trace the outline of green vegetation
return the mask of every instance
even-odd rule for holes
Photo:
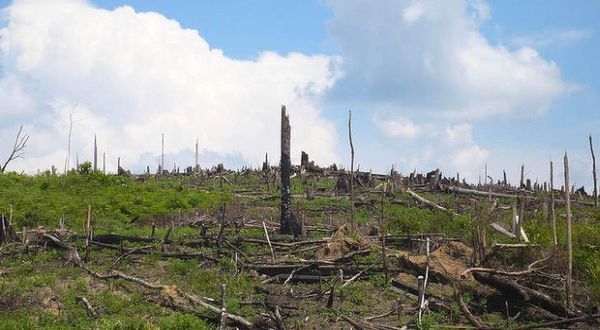
[[[248,175],[233,174],[228,176],[229,184],[220,178],[170,177],[162,178],[106,175],[92,171],[88,163],[83,163],[78,170],[62,176],[55,176],[48,173],[32,176],[9,173],[0,175],[0,213],[11,219],[14,228],[57,228],[61,217],[66,227],[79,234],[87,218],[89,204],[95,234],[114,232],[119,234],[142,237],[150,236],[152,222],[197,212],[215,217],[221,204],[226,204],[229,219],[243,216],[260,226],[261,222],[277,219],[279,189],[272,182],[267,186],[262,175],[255,173]],[[213,329],[216,321],[164,308],[155,297],[122,280],[97,281],[90,278],[78,268],[66,267],[63,253],[54,249],[41,249],[25,253],[12,246],[2,246],[0,252],[0,329],[57,329],[80,328],[115,329]],[[251,271],[238,271],[234,258],[224,258],[218,263],[164,258],[157,255],[129,256],[113,264],[122,253],[116,250],[91,248],[86,256],[92,270],[103,273],[112,268],[162,284],[175,285],[182,290],[204,297],[219,298],[221,284],[226,284],[228,289],[226,304],[229,311],[254,320],[258,317],[257,307],[246,302],[259,302],[266,297],[253,289],[264,279]],[[487,215],[487,201],[477,204],[448,195],[422,193],[424,197],[461,213],[458,217],[419,207],[408,194],[396,193],[393,204],[388,197],[383,209],[387,234],[397,236],[435,233],[471,241],[473,226],[483,220],[496,222],[508,228],[512,210],[501,210]],[[294,321],[298,327],[330,327],[331,321],[342,315],[368,316],[388,312],[399,300],[406,299],[391,289],[390,281],[382,273],[365,277],[342,289],[337,282],[332,281],[316,285],[298,284],[292,289],[307,292],[317,289],[323,291],[334,285],[337,298],[333,309],[324,308],[326,298],[303,300],[302,309],[313,316],[310,320],[299,319]],[[574,274],[577,279],[584,280],[595,300],[600,299],[600,211],[587,207],[573,207]],[[292,193],[304,196],[307,185],[319,193],[315,199],[295,199],[294,208],[306,216],[311,225],[341,224],[349,221],[350,200],[345,196],[335,196],[332,191],[336,179],[296,177],[292,180]],[[553,246],[553,231],[541,212],[528,212],[524,226],[531,242],[546,247]],[[355,210],[355,219],[363,231],[381,226],[380,194],[365,194],[367,198]],[[458,310],[450,315],[443,313],[430,313],[423,316],[423,329],[434,328],[457,320]],[[173,241],[198,240],[198,228],[179,227],[172,234]],[[269,246],[239,242],[238,247],[245,253],[269,256]],[[99,311],[99,319],[90,319],[84,306],[77,302],[76,296],[85,296]],[[354,257],[357,264],[368,264],[381,260],[380,250]],[[248,238],[264,239],[263,227],[244,228],[239,235]],[[563,218],[558,216],[558,250],[564,251],[566,229]],[[484,314],[481,319],[488,324],[500,327],[505,326],[504,319],[500,314]],[[488,246],[494,243],[507,243],[509,239],[488,228],[487,233]],[[156,251],[165,247],[161,243],[139,244],[124,242],[124,247],[139,247],[150,244]],[[465,299],[481,307],[476,312],[485,313],[485,301],[474,301],[466,292]],[[214,249],[204,246],[193,250],[213,256]],[[156,237],[163,238],[168,228],[156,227]],[[310,238],[326,237],[329,233],[312,231]],[[314,251],[306,251],[294,257],[313,258]],[[208,228],[208,236],[216,235],[217,228]],[[77,241],[77,247],[84,252],[83,242]],[[511,199],[502,199],[501,204],[510,205]],[[565,211],[557,208],[557,216]]]

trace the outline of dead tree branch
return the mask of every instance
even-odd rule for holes
[[[25,154],[25,149],[29,140],[29,135],[23,132],[23,126],[21,125],[15,139],[11,154],[0,169],[0,173],[4,173],[8,165],[14,160],[19,158],[23,158],[24,152]]]

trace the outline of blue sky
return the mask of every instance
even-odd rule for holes
[[[591,133],[600,145],[600,37],[600,1],[529,1],[380,1],[368,2],[331,0],[311,1],[93,1],[89,3],[62,0],[43,10],[58,18],[41,21],[35,12],[40,1],[0,1],[0,6],[18,8],[4,17],[4,27],[18,21],[21,30],[7,29],[3,36],[12,41],[0,47],[4,85],[19,91],[0,95],[9,109],[0,112],[5,119],[0,127],[2,137],[13,135],[15,123],[22,122],[40,134],[38,138],[60,141],[31,147],[30,159],[14,166],[30,170],[42,161],[58,163],[65,155],[65,113],[75,112],[78,137],[74,149],[84,159],[89,153],[89,129],[107,138],[107,154],[128,153],[132,169],[155,164],[159,150],[150,132],[164,129],[168,140],[168,160],[182,165],[192,158],[192,145],[180,146],[199,134],[206,166],[221,160],[234,167],[247,163],[258,164],[265,151],[275,155],[278,144],[269,142],[277,133],[269,115],[277,116],[279,104],[286,103],[290,109],[298,149],[309,149],[318,162],[348,164],[346,121],[347,109],[353,109],[355,141],[360,168],[386,172],[392,164],[406,174],[414,169],[425,171],[435,167],[476,180],[487,162],[490,174],[497,179],[504,168],[514,180],[523,162],[531,179],[546,180],[549,159],[559,162],[565,150],[572,158],[573,181],[578,185],[591,184],[587,135]],[[118,56],[101,49],[113,47],[110,38],[116,34],[114,44],[139,50],[140,61],[157,72],[150,76],[141,68],[125,78],[111,70],[121,70],[126,51]],[[165,75],[178,75],[179,63],[190,65],[189,72],[197,72],[203,81],[187,80],[185,86],[197,84],[203,87],[179,93],[177,79],[159,79]],[[196,61],[177,54],[204,54],[196,47],[186,46],[202,39],[210,49],[221,49],[223,54],[210,53],[214,60]],[[131,143],[133,150],[112,147],[119,131],[147,135]],[[49,42],[64,44],[71,63],[63,63],[64,54],[32,45],[36,38],[47,38]],[[86,24],[92,21],[99,27],[121,28],[130,32],[103,35]],[[201,121],[205,117],[215,124],[202,123],[197,129],[176,119],[186,115]],[[238,114],[246,116],[225,129],[219,118]],[[79,42],[87,38],[109,41],[93,45],[95,57]],[[54,32],[42,35],[20,33],[35,25]],[[152,59],[163,57],[174,61],[163,68]],[[135,85],[136,89],[111,89],[120,84]],[[148,104],[161,104],[156,113],[147,110]],[[185,35],[184,29],[197,30],[197,37]],[[140,12],[154,12],[161,16],[141,16]],[[98,72],[86,65],[90,61],[97,64]],[[176,21],[180,27],[169,26],[166,19]],[[233,142],[237,137],[247,140],[247,144]],[[53,78],[65,76],[65,82],[57,83]],[[133,8],[130,12],[119,10],[123,5]],[[262,107],[273,107],[266,112],[255,110]],[[201,94],[188,102],[187,96]],[[29,67],[18,64],[27,59]],[[275,57],[263,56],[272,51]]]

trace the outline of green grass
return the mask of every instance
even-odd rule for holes
[[[88,204],[91,206],[93,222],[97,231],[112,231],[128,229],[126,224],[140,218],[164,215],[198,209],[214,211],[223,203],[230,201],[232,197],[228,192],[202,190],[189,187],[186,179],[155,180],[150,178],[147,182],[136,181],[132,178],[123,176],[104,175],[100,173],[80,174],[74,172],[64,176],[41,175],[35,176],[18,175],[13,173],[0,175],[0,212],[9,217],[12,208],[12,220],[15,227],[20,228],[24,226],[29,228],[38,226],[57,227],[60,218],[64,218],[65,226],[69,228],[81,228],[87,217]]]
[[[133,236],[149,236],[152,228],[138,224],[144,219],[198,211],[215,214],[223,203],[234,206],[227,209],[229,215],[238,213],[237,206],[244,204],[247,218],[259,221],[278,218],[278,200],[260,200],[266,196],[279,196],[279,188],[271,183],[267,189],[260,174],[227,176],[233,184],[221,184],[220,179],[206,179],[199,185],[200,178],[186,177],[138,180],[133,177],[74,172],[63,176],[42,175],[28,176],[11,173],[0,175],[0,213],[10,217],[16,230],[41,226],[55,229],[63,216],[67,228],[80,232],[87,215],[88,204],[92,209],[92,221],[96,234],[111,232]],[[0,257],[0,269],[9,269],[9,273],[0,276],[0,329],[60,329],[79,328],[112,329],[177,329],[184,328],[213,329],[215,324],[192,315],[173,311],[148,300],[148,293],[123,280],[93,281],[78,268],[66,267],[60,251],[49,249]],[[258,280],[247,272],[236,275],[235,263],[228,258],[217,264],[204,264],[198,260],[164,259],[157,255],[131,256],[116,265],[120,271],[164,284],[173,284],[188,292],[201,296],[219,298],[222,283],[226,284],[228,292],[226,303],[230,312],[243,315],[251,319],[257,317],[256,308],[240,303],[244,301],[259,301],[262,297],[253,290]],[[511,210],[497,211],[488,219],[485,201],[479,205],[467,205],[468,212],[458,217],[420,207],[386,203],[383,211],[388,233],[392,235],[417,235],[423,233],[441,233],[448,237],[464,238],[469,242],[475,224],[490,220],[506,225],[510,222]],[[370,315],[387,311],[383,300],[393,301],[399,297],[389,287],[389,281],[381,274],[358,281],[337,292],[340,298],[333,309],[325,309],[322,302],[311,301],[306,310],[324,327],[331,326],[330,320],[342,314]],[[600,300],[600,211],[575,205],[573,211],[574,271],[577,279],[584,279],[595,298]],[[312,200],[296,199],[293,205],[313,222],[329,223],[329,213],[319,210],[323,208],[335,208],[334,223],[349,222],[350,199],[321,197]],[[553,244],[552,228],[540,213],[528,214],[524,227],[532,243],[548,246]],[[330,195],[336,179],[295,177],[292,181],[292,193],[303,194],[307,185],[316,190],[325,189]],[[119,251],[91,249],[89,256],[91,269],[104,273],[118,255]],[[380,202],[375,202],[374,207],[362,206],[355,208],[355,219],[358,224],[380,226]],[[171,236],[175,241],[198,239],[198,228],[176,227]],[[451,321],[448,315],[435,313],[424,316],[423,329],[446,324]],[[94,320],[89,317],[84,307],[75,300],[78,295],[85,295],[94,306],[100,307],[100,317]],[[454,210],[459,206],[454,195],[422,194],[426,197]],[[48,288],[58,297],[59,313],[39,305],[40,295],[48,295]],[[239,246],[247,253],[268,253],[268,246],[244,243]],[[566,233],[564,218],[558,217],[559,247],[564,251]],[[357,264],[370,263],[380,259],[380,250],[356,258]],[[488,244],[510,241],[488,227]],[[244,237],[264,238],[263,228],[249,228],[242,231]],[[262,196],[236,196],[236,191],[260,189]],[[502,326],[498,315],[486,315],[484,319],[491,324]],[[155,236],[162,239],[167,228],[158,227]],[[394,199],[412,200],[408,194],[398,193]],[[213,250],[207,247],[196,250],[211,255]],[[147,245],[124,242],[124,246],[137,247]],[[327,234],[316,232],[310,237],[321,237]],[[211,228],[208,235],[214,235],[217,229]],[[82,252],[83,242],[75,242]],[[153,247],[160,250],[161,244],[156,242]],[[308,259],[312,256],[312,251],[303,256]],[[18,301],[13,307],[9,301]],[[557,215],[565,211],[558,209]],[[297,320],[302,326],[305,321]]]

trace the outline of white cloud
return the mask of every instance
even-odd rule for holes
[[[211,48],[196,30],[184,29],[176,22],[156,13],[139,13],[128,7],[120,7],[111,11],[97,8],[82,0],[46,1],[21,0],[14,3],[3,12],[7,23],[0,31],[0,57],[2,70],[0,100],[3,107],[1,111],[26,122],[32,136],[28,159],[20,164],[29,169],[47,168],[53,163],[61,169],[66,153],[69,111],[74,112],[72,164],[78,151],[80,159],[91,158],[93,134],[97,132],[102,151],[106,150],[113,165],[119,155],[129,164],[134,164],[145,152],[160,153],[160,132],[166,134],[166,150],[173,154],[192,149],[197,136],[202,150],[223,155],[238,155],[257,165],[267,152],[274,154],[279,148],[280,104],[287,104],[290,113],[292,132],[292,152],[306,151],[319,162],[328,163],[338,160],[334,150],[336,135],[334,126],[322,117],[318,107],[319,99],[341,75],[338,58],[326,56],[308,56],[296,53],[285,56],[265,51],[255,60],[236,60],[225,56],[221,50]],[[11,128],[4,122],[0,130]]]
[[[473,143],[472,130],[472,125],[467,123],[461,123],[455,125],[446,127],[445,132],[445,142],[449,145],[455,145],[468,144]]]
[[[523,35],[512,38],[511,43],[512,44],[518,47],[526,47],[541,48],[551,46],[567,46],[588,38],[592,35],[592,29],[579,29],[571,28],[569,29],[549,29],[525,35]]]
[[[541,115],[560,97],[575,89],[574,84],[564,81],[556,63],[544,57],[528,44],[514,49],[512,44],[493,44],[481,33],[481,26],[492,18],[492,11],[484,0],[385,0],[368,2],[357,0],[326,0],[334,12],[327,25],[330,40],[338,46],[344,59],[345,76],[333,87],[331,95],[339,102],[369,104],[374,125],[386,137],[379,144],[385,146],[379,158],[394,157],[407,167],[417,163],[423,171],[438,167],[447,172],[459,171],[462,177],[476,179],[490,155],[491,146],[481,144],[473,133],[482,121],[508,117],[529,118]],[[427,150],[433,157],[421,158],[422,150]],[[369,159],[377,159],[376,150],[371,152]]]
[[[386,136],[390,137],[411,139],[416,137],[420,130],[420,129],[414,122],[407,118],[401,116],[385,117],[380,115],[376,115],[373,120],[377,127],[379,127]]]
[[[386,0],[371,2],[352,0],[327,0],[333,10],[333,16],[328,23],[328,29],[332,39],[341,49],[347,65],[347,77],[336,85],[341,98],[363,97],[375,102],[388,103],[393,102],[400,113],[409,116],[445,117],[460,120],[517,114],[521,116],[536,115],[544,112],[555,99],[569,91],[572,86],[561,79],[560,70],[554,62],[543,58],[536,50],[526,47],[512,50],[502,45],[491,44],[479,30],[481,23],[490,18],[490,10],[485,2],[478,0],[423,1],[401,0]]]
[[[459,150],[456,154],[452,160],[452,165],[461,173],[473,173],[474,169],[481,168],[490,153],[488,151],[476,145],[475,145]]]
[[[415,22],[421,18],[424,13],[424,11],[423,6],[419,3],[414,3],[403,10],[403,17],[404,21],[408,24],[411,24]]]

